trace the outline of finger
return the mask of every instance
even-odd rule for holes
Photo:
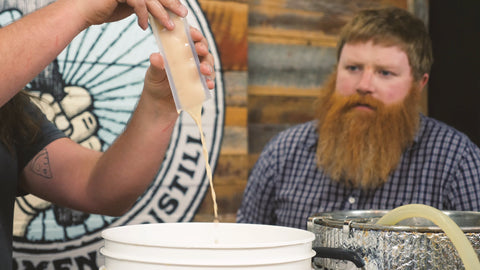
[[[147,7],[144,1],[145,0],[127,0],[126,3],[133,8],[134,11],[137,16],[138,20],[138,25],[145,31],[148,27],[148,14]]]
[[[210,67],[210,70],[213,74],[214,70],[214,59],[213,55],[209,54],[200,59],[201,63],[202,64],[206,65]]]
[[[213,76],[214,72],[213,68],[210,64],[203,62],[200,65],[200,72],[204,75],[208,77]]]
[[[211,90],[215,88],[215,82],[213,78],[206,77],[206,84],[208,88],[209,89]]]
[[[207,43],[205,38],[201,32],[197,29],[191,26],[190,27],[190,34],[194,42],[203,42]]]
[[[195,48],[196,51],[198,56],[201,57],[207,56],[209,53],[208,47],[205,43],[199,42],[198,42],[194,44]]]
[[[148,75],[146,76],[150,76],[150,80],[154,83],[159,84],[164,83],[168,83],[167,76],[165,71],[164,62],[162,56],[158,53],[154,53],[150,55],[150,66],[148,70]]]
[[[185,17],[188,11],[185,6],[184,6],[179,2],[177,0],[173,1],[173,0],[163,2],[174,2],[172,3],[168,3],[164,4],[159,2],[156,0],[148,0],[146,1],[148,11],[164,26],[169,30],[173,30],[175,25],[172,19],[168,13],[167,9],[181,17]]]
[[[147,1],[147,6],[148,10],[152,16],[156,18],[159,22],[169,30],[173,30],[174,26],[175,26],[167,11],[158,1],[154,0],[155,1]]]
[[[213,89],[215,85],[214,81],[215,79],[215,72],[212,65],[209,64],[205,62],[204,62],[200,64],[200,72],[205,76],[206,80],[207,86],[209,89]]]
[[[183,17],[187,16],[188,10],[179,0],[160,0],[161,4],[167,9],[174,13],[175,14],[181,17]],[[151,1],[158,1],[156,0],[148,0]]]
[[[203,56],[208,54],[209,52],[208,47],[208,43],[206,39],[203,35],[198,29],[191,27],[190,28],[190,33],[192,40],[195,44],[195,48],[197,52],[198,55],[202,55]]]

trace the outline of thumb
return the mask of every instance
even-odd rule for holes
[[[153,53],[150,57],[150,67],[149,67],[147,72],[146,81],[147,81],[153,84],[159,84],[168,83],[168,80],[167,75],[165,69],[163,57],[158,53]]]

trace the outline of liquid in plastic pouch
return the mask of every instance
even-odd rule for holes
[[[169,12],[169,15],[176,27],[171,31],[167,29],[155,18],[151,15],[149,15],[150,24],[161,54],[164,59],[165,68],[176,107],[178,112],[199,106],[212,96],[206,84],[205,76],[200,73],[200,62],[192,39],[190,33],[189,25],[186,19]]]

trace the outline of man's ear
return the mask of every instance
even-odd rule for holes
[[[429,74],[425,73],[419,81],[418,82],[420,91],[421,90],[423,90],[427,83],[429,79]]]

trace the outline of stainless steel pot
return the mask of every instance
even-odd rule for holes
[[[384,226],[375,224],[377,220],[387,213],[387,210],[357,210],[355,211],[340,211],[316,214],[308,219],[308,230],[314,233],[316,238],[313,243],[313,248],[317,253],[314,259],[314,265],[315,269],[427,269],[464,269],[463,264],[454,246],[447,235],[438,227],[427,219],[421,218],[413,218],[407,219],[393,226]],[[477,253],[480,254],[480,213],[463,211],[442,211],[448,216],[461,228]]]

